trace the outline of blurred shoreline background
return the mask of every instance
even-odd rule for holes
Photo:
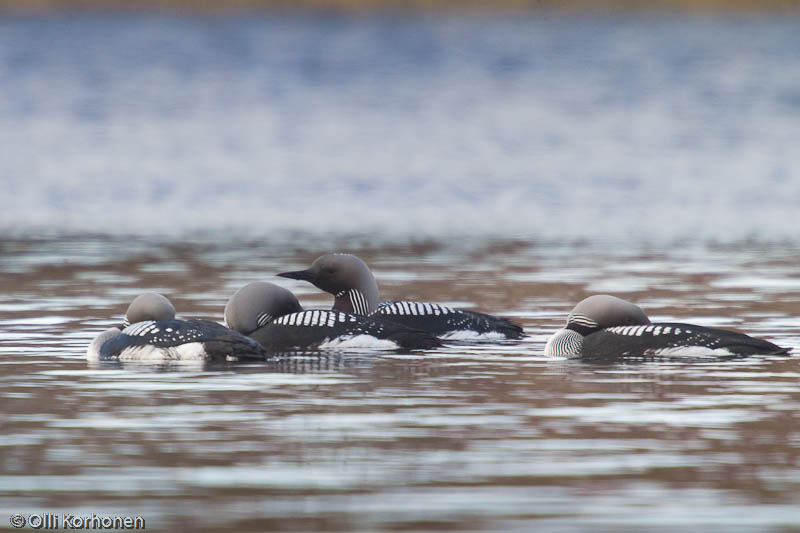
[[[231,0],[223,2],[216,0],[0,0],[0,11],[17,12],[36,12],[77,9],[123,10],[156,9],[216,12],[227,12],[241,10],[275,10],[392,11],[429,11],[433,10],[458,11],[469,10],[494,12],[511,10],[584,11],[668,11],[691,12],[776,12],[797,11],[800,7],[800,0]]]
[[[654,243],[800,243],[800,127],[800,17],[784,15],[796,2],[366,2],[0,2],[4,7],[49,14],[0,16],[0,170],[4,193],[0,198],[0,231],[13,238],[95,235],[185,238],[196,235],[222,239],[373,243],[489,241]]]

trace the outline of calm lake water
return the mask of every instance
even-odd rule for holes
[[[800,270],[800,20],[790,17],[605,15],[563,15],[541,12],[529,15],[223,15],[215,17],[122,13],[0,17],[0,407],[0,529],[13,513],[143,516],[148,530],[487,531],[800,531]],[[151,289],[170,296],[181,316],[221,319],[225,300],[246,282],[265,279],[290,287],[307,307],[329,307],[329,296],[273,274],[303,268],[318,255],[333,250],[358,253],[372,266],[386,297],[439,302],[514,317],[530,336],[508,344],[449,346],[431,353],[340,353],[247,364],[157,366],[86,362],[84,349],[97,332],[119,321],[132,297]],[[733,328],[794,348],[794,356],[644,361],[602,365],[544,358],[544,344],[577,301],[595,292],[616,294],[641,305],[654,318]]]
[[[143,516],[149,529],[376,531],[478,530],[483,531],[579,530],[620,531],[796,531],[800,522],[800,363],[797,356],[649,361],[599,365],[543,357],[546,337],[561,325],[573,304],[590,293],[612,292],[637,302],[656,318],[736,328],[800,351],[800,277],[796,273],[800,252],[769,247],[697,248],[611,252],[601,247],[564,247],[517,243],[466,246],[362,247],[353,248],[373,266],[385,297],[426,299],[515,317],[530,336],[509,344],[447,347],[430,353],[346,353],[290,358],[256,364],[158,365],[87,362],[84,350],[95,333],[119,321],[130,299],[144,289],[161,290],[173,300],[181,316],[220,319],[225,301],[239,286],[256,279],[284,283],[308,306],[329,306],[330,298],[309,286],[274,277],[274,273],[303,267],[319,250],[251,242],[157,242],[87,238],[55,241],[2,241],[0,300],[2,323],[0,374],[4,419],[0,445],[0,513],[45,512]]]

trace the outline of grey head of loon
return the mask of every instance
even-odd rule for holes
[[[284,288],[268,282],[254,282],[246,285],[236,291],[226,304],[224,312],[225,325],[238,332],[247,335],[277,318],[284,315],[302,311],[302,307],[294,294]]]
[[[149,292],[140,295],[135,298],[128,307],[123,325],[126,327],[135,323],[147,321],[162,321],[175,319],[176,313],[175,309],[171,302],[163,295],[153,292]]]
[[[112,327],[99,334],[89,345],[87,352],[89,359],[97,360],[102,358],[100,353],[101,349],[106,342],[120,336],[125,328],[133,324],[150,321],[163,321],[174,320],[176,313],[175,308],[167,298],[160,294],[151,292],[138,295],[128,306],[125,317],[121,326]]]
[[[646,314],[639,306],[620,298],[608,295],[594,295],[584,299],[575,306],[568,316],[566,328],[575,330],[585,335],[597,330],[609,327],[631,325],[643,325],[651,323]]]
[[[618,326],[650,324],[650,320],[640,307],[623,299],[608,295],[594,295],[584,299],[575,306],[568,316],[565,328],[559,330],[549,339],[545,348],[545,355],[568,356],[579,356],[584,337],[601,329]]]
[[[380,297],[377,283],[367,264],[356,255],[337,253],[330,253],[317,258],[307,270],[286,272],[277,275],[288,278],[308,281],[322,290],[335,296],[333,309],[363,315],[370,315],[377,309]]]

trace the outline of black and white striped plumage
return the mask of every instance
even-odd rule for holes
[[[431,303],[401,301],[397,302],[380,302],[377,282],[366,264],[358,257],[347,254],[327,254],[318,258],[308,270],[282,273],[278,276],[308,281],[335,297],[333,309],[370,317],[385,319],[417,329],[427,331],[442,338],[466,340],[485,340],[516,339],[524,336],[522,328],[507,319],[477,312],[456,309]]]
[[[94,360],[116,359],[124,361],[137,360],[157,361],[196,360],[263,359],[267,354],[256,341],[214,322],[202,320],[176,320],[174,308],[168,299],[157,293],[146,293],[136,298],[127,310],[124,322],[124,329],[112,328],[98,335],[87,348],[87,358]]]
[[[387,321],[373,319],[335,310],[308,310],[282,316],[252,332],[250,336],[272,350],[281,351],[295,349],[339,350],[357,348],[393,350],[402,349],[428,349],[441,346],[436,338],[422,331],[415,330]]]
[[[225,310],[226,324],[240,332],[253,338],[270,351],[281,352],[300,350],[341,350],[359,348],[379,350],[414,349],[427,349],[441,346],[440,341],[429,333],[379,319],[360,316],[335,310],[302,310],[295,297],[287,290],[270,283],[256,282],[239,289],[228,302]],[[276,316],[266,323],[254,317]]]
[[[396,302],[381,302],[375,312],[369,316],[385,319],[414,328],[422,329],[442,338],[454,340],[499,340],[507,338],[514,339],[523,337],[522,328],[506,319],[472,311],[457,309],[433,303],[400,301]]]
[[[565,328],[557,332],[548,341],[544,354],[602,360],[630,357],[782,354],[790,351],[772,343],[737,332],[680,323],[651,323],[642,310],[630,302],[606,295],[597,295],[588,298],[579,303],[570,315]]]
[[[602,359],[617,357],[644,356],[662,356],[681,355],[685,356],[722,355],[782,354],[789,351],[772,343],[737,332],[680,323],[652,323],[647,325],[612,327],[606,328],[586,336],[583,341],[582,354]]]
[[[227,328],[215,322],[202,320],[170,320],[168,321],[150,321],[134,323],[98,346],[96,358],[101,360],[118,359],[123,361],[140,360],[154,361],[193,360],[264,359],[267,353],[256,341]]]

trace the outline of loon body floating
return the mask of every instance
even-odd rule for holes
[[[456,309],[437,304],[406,301],[380,302],[378,284],[365,262],[352,254],[325,254],[316,259],[309,269],[278,274],[283,277],[306,281],[335,296],[333,309],[386,320],[427,331],[443,338],[463,339],[522,338],[524,334],[521,327],[507,319],[477,312]]]
[[[641,308],[625,300],[607,295],[594,295],[583,300],[574,308],[568,317],[566,327],[555,333],[546,344],[545,355],[605,359],[625,357],[668,355],[678,356],[776,354],[783,354],[789,351],[772,343],[737,332],[680,323],[652,323]]]
[[[442,343],[434,336],[424,331],[412,329],[399,324],[336,310],[304,310],[291,292],[274,284],[265,282],[253,282],[239,289],[231,298],[225,308],[225,323],[233,329],[254,339],[270,351],[309,350],[322,350],[360,348],[391,350],[404,349],[408,350],[436,348]]]
[[[128,308],[122,328],[111,328],[103,332],[94,339],[87,349],[87,358],[93,360],[119,359],[123,361],[142,360],[156,361],[189,360],[265,359],[266,351],[254,340],[212,321],[200,320],[175,320],[175,310],[168,298],[156,293],[145,293],[135,298]]]

